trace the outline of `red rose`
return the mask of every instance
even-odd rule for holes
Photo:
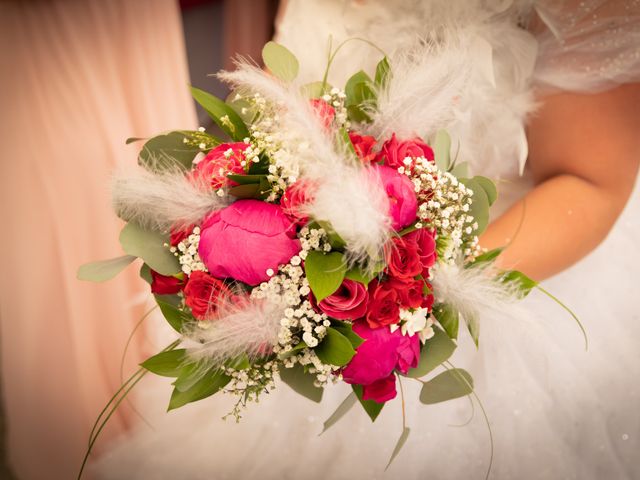
[[[184,288],[185,283],[184,279],[180,279],[172,276],[165,276],[160,274],[153,270],[150,271],[152,277],[151,292],[155,294],[164,295],[176,294]]]
[[[436,242],[434,238],[435,231],[423,228],[422,228],[408,234],[403,238],[408,241],[415,242],[422,267],[422,275],[425,279],[429,277],[429,269],[435,264],[437,257],[436,246]]]
[[[376,154],[373,150],[376,144],[376,140],[373,136],[360,135],[349,131],[349,137],[356,153],[363,164],[368,164],[375,160]]]
[[[366,315],[369,295],[364,285],[358,282],[346,278],[336,292],[317,303],[317,307],[324,313],[333,318],[343,320],[354,320],[362,317]],[[309,295],[313,305],[316,302],[312,295]]]
[[[303,225],[307,223],[309,218],[304,212],[304,207],[310,203],[313,199],[316,188],[314,184],[308,181],[299,180],[288,187],[285,191],[280,200],[280,206],[285,214],[298,225]]]
[[[386,283],[382,283],[376,280],[369,285],[369,304],[366,316],[366,321],[371,328],[378,328],[390,325],[398,322],[400,313],[399,298],[396,290],[392,288]]]
[[[328,103],[321,99],[317,98],[310,100],[310,102],[313,110],[318,116],[325,128],[329,128],[334,119],[336,114],[334,108]]]
[[[397,237],[393,238],[392,242],[387,249],[387,261],[388,269],[392,276],[403,280],[412,279],[420,274],[423,268],[419,254],[418,246],[415,239],[404,237]]]
[[[422,307],[425,299],[424,292],[424,281],[411,279],[406,280],[390,277],[387,281],[389,288],[393,288],[397,293],[400,304],[401,307],[405,309]]]
[[[241,163],[246,162],[244,152],[249,145],[242,142],[226,143],[220,145],[213,149],[197,164],[192,172],[192,179],[203,179],[211,183],[211,186],[216,189],[229,185],[233,186],[238,184],[226,178],[230,174],[245,174],[245,166]]]
[[[434,160],[434,152],[428,145],[418,138],[402,141],[397,140],[394,133],[391,138],[384,143],[378,155],[378,161],[384,160],[384,164],[392,168],[396,169],[404,165],[403,160],[407,157],[424,157],[432,161]]]
[[[363,385],[363,400],[373,400],[379,403],[384,403],[395,398],[397,394],[396,387],[396,378],[394,373],[392,373],[388,376],[378,380],[368,385]]]
[[[186,305],[190,307],[194,316],[198,319],[203,320],[208,318],[216,312],[218,300],[230,297],[231,293],[225,284],[220,280],[202,271],[195,271],[190,276],[184,289],[185,301]]]
[[[170,245],[175,247],[176,246],[191,234],[194,226],[193,225],[187,227],[183,229],[172,229],[170,235]]]

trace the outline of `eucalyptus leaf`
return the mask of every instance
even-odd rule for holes
[[[305,372],[303,367],[297,363],[291,368],[280,367],[279,373],[281,380],[299,394],[317,403],[318,403],[322,400],[323,390],[324,389],[314,386],[315,376]]]
[[[150,286],[153,281],[153,278],[151,274],[151,270],[149,266],[145,263],[143,263],[140,269],[139,276],[146,282],[147,282]]]
[[[146,230],[133,222],[129,222],[121,231],[119,239],[122,247],[127,254],[141,258],[148,264],[150,268],[163,275],[169,276],[182,272],[177,257],[170,252],[168,247],[164,246],[168,243],[168,237],[158,232]]]
[[[169,169],[173,169],[177,166],[186,170],[191,169],[193,165],[193,158],[202,150],[196,145],[188,144],[184,142],[188,137],[185,132],[179,131],[174,131],[156,136],[148,140],[143,146],[138,157],[138,163],[148,170],[155,172]]]
[[[419,362],[416,368],[409,370],[407,376],[414,378],[419,378],[424,376],[433,370],[451,357],[457,346],[442,329],[436,327],[434,330],[434,336],[427,340],[422,347]]]
[[[285,47],[273,41],[269,41],[264,45],[262,52],[262,57],[265,65],[271,72],[276,77],[286,82],[290,82],[297,77],[299,69],[299,63],[294,54]]]
[[[183,363],[185,359],[185,349],[175,349],[159,353],[149,358],[140,364],[144,368],[157,375],[168,377],[178,377],[183,366]]]
[[[336,252],[325,253],[317,251],[310,251],[307,256],[304,263],[305,272],[311,289],[318,303],[319,302],[331,295],[339,288],[342,283],[346,273],[347,267],[342,253]]]
[[[358,399],[360,403],[366,412],[374,423],[379,415],[385,404],[386,403],[379,403],[373,400],[363,400],[363,387],[360,385],[352,385],[352,388]]]
[[[453,175],[457,178],[465,178],[469,176],[469,166],[468,162],[461,162],[451,166],[449,167],[451,168],[450,173]]]
[[[406,442],[409,436],[410,432],[410,428],[404,427],[402,432],[396,444],[389,461],[385,468],[385,472],[386,471],[399,453]]]
[[[103,282],[111,279],[118,275],[123,270],[137,258],[136,256],[128,255],[122,256],[106,260],[88,263],[80,266],[77,272],[77,277],[79,280],[96,282]]]
[[[213,369],[208,372],[189,389],[182,392],[176,388],[174,388],[170,401],[168,409],[169,411],[183,406],[189,403],[197,401],[208,397],[216,393],[229,383],[231,378],[217,369]]]
[[[480,324],[478,319],[474,314],[468,314],[463,317],[467,326],[469,332],[477,348],[479,345]]]
[[[469,214],[474,218],[478,225],[478,228],[474,234],[479,235],[487,228],[489,221],[489,200],[484,189],[475,179],[461,178],[460,181],[462,183],[473,191],[471,209],[470,207]]]
[[[466,371],[462,369],[451,369],[440,374],[429,381],[424,382],[419,398],[421,403],[428,404],[434,404],[461,397],[468,395],[473,391],[473,380],[470,374]]]
[[[436,318],[447,334],[452,339],[457,340],[459,328],[459,313],[454,307],[448,304],[439,304],[433,307],[433,313]]]
[[[486,177],[480,176],[474,176],[473,179],[482,187],[486,194],[489,202],[490,207],[496,200],[498,195],[497,189],[493,181]]]
[[[351,392],[341,403],[334,412],[323,424],[323,429],[321,434],[328,430],[332,426],[340,420],[345,414],[349,412],[356,403],[358,401],[355,393]]]
[[[434,155],[436,164],[439,169],[445,172],[449,170],[451,161],[450,157],[451,141],[449,134],[444,130],[440,130],[436,133],[433,145]]]
[[[249,132],[245,124],[232,107],[216,97],[204,91],[191,86],[191,92],[193,97],[204,109],[219,127],[235,141],[241,141],[245,138],[249,137]]]
[[[355,350],[350,339],[341,333],[336,328],[328,327],[325,337],[314,350],[318,357],[323,363],[338,366],[346,366],[355,354]]]
[[[311,99],[316,98],[320,98],[331,90],[332,86],[327,83],[321,81],[317,81],[306,84],[301,87],[301,94],[305,97]]]

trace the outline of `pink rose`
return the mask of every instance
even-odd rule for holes
[[[408,241],[415,242],[422,267],[422,275],[425,279],[429,277],[429,269],[435,264],[437,257],[436,246],[436,242],[434,238],[435,231],[423,228],[421,228],[402,237]]]
[[[359,158],[364,164],[368,164],[374,161],[376,157],[376,153],[373,150],[376,144],[376,140],[373,136],[360,135],[349,131],[349,137],[356,153]]]
[[[369,300],[368,309],[366,315],[366,320],[370,328],[378,328],[387,326],[398,322],[400,314],[399,307],[399,300],[397,291],[386,282],[381,282],[374,280],[369,286]]]
[[[358,282],[346,278],[336,292],[317,303],[317,307],[324,313],[333,318],[341,320],[354,320],[362,317],[367,313],[368,297],[368,292],[364,285]],[[314,298],[311,294],[312,303],[316,303]]]
[[[397,351],[398,355],[398,359],[396,367],[402,374],[407,374],[410,368],[415,368],[418,364],[420,356],[420,342],[419,335],[415,335],[411,336],[402,336]]]
[[[193,171],[191,172],[192,178],[209,180],[213,189],[217,189],[229,185],[238,185],[227,178],[228,174],[237,174],[241,175],[245,174],[245,167],[241,164],[245,159],[244,152],[249,145],[241,142],[235,143],[224,143],[211,150],[201,161],[197,163]]]
[[[219,278],[232,278],[253,286],[269,279],[267,269],[277,273],[279,265],[287,263],[291,257],[300,251],[300,242],[296,239],[295,225],[283,212],[280,206],[251,199],[237,201],[231,205],[210,215],[202,224],[199,248],[199,255],[211,274]]]
[[[324,100],[318,98],[310,100],[312,108],[319,118],[322,124],[325,128],[329,128],[334,119],[336,114],[334,108],[328,103]]]
[[[391,275],[399,279],[406,280],[412,279],[417,276],[422,272],[422,266],[420,257],[418,253],[418,246],[414,238],[410,238],[404,237],[397,237],[393,238],[391,243],[387,249],[387,259],[388,269]]]
[[[363,400],[373,400],[379,403],[383,403],[396,397],[397,393],[396,388],[396,376],[392,372],[389,376],[378,380],[368,385],[363,385]]]
[[[287,187],[280,200],[280,205],[284,213],[294,221],[297,225],[304,225],[308,222],[309,218],[304,212],[304,207],[313,200],[316,188],[312,182],[300,180]]]
[[[389,199],[389,215],[392,221],[392,229],[398,231],[409,225],[415,221],[417,216],[417,199],[414,190],[414,186],[407,176],[399,173],[395,170],[389,167],[380,165],[375,165],[371,167],[378,176]]]
[[[384,164],[392,168],[396,169],[402,166],[405,166],[403,162],[406,157],[424,157],[432,161],[434,160],[434,152],[428,145],[418,138],[402,141],[397,140],[394,133],[391,138],[384,143],[378,155],[378,161],[384,160]]]

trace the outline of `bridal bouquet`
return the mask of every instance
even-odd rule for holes
[[[295,82],[299,63],[287,49],[270,41],[262,53],[269,73],[241,60],[235,71],[218,74],[235,89],[226,102],[194,87],[191,92],[227,138],[223,140],[204,130],[171,132],[147,140],[141,149],[138,170],[115,175],[112,200],[117,214],[127,222],[119,238],[126,256],[81,267],[80,278],[102,281],[112,277],[138,257],[143,261],[141,272],[168,323],[179,333],[179,339],[141,365],[144,370],[175,379],[168,407],[172,410],[221,392],[238,396],[232,415],[239,419],[242,407],[276,387],[278,379],[309,399],[320,402],[326,384],[346,381],[354,391],[325,424],[326,429],[358,402],[374,421],[386,403],[396,397],[402,377],[422,378],[421,403],[431,404],[471,394],[474,382],[468,373],[449,364],[462,323],[478,344],[478,312],[507,305],[528,293],[535,283],[517,271],[498,271],[490,266],[501,250],[485,252],[478,247],[478,235],[487,227],[489,206],[496,200],[496,187],[487,177],[468,176],[465,165],[452,158],[449,137],[442,129],[423,139],[417,135],[431,114],[406,95],[407,72],[396,72],[384,56],[372,77],[361,71],[352,76],[342,90],[323,81],[304,85]],[[424,379],[441,365],[445,371]],[[399,443],[404,443],[409,431],[406,427]],[[440,101],[451,93],[443,87]]]

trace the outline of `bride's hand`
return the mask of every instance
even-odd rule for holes
[[[605,238],[623,209],[634,187],[640,158],[640,84],[629,84],[603,93],[582,95],[569,93],[563,93],[545,98],[542,107],[533,117],[528,128],[529,153],[528,164],[537,186],[528,195],[495,221],[481,237],[481,246],[488,248],[509,245],[501,256],[500,265],[505,268],[516,267],[539,281],[568,267],[590,252]]]

